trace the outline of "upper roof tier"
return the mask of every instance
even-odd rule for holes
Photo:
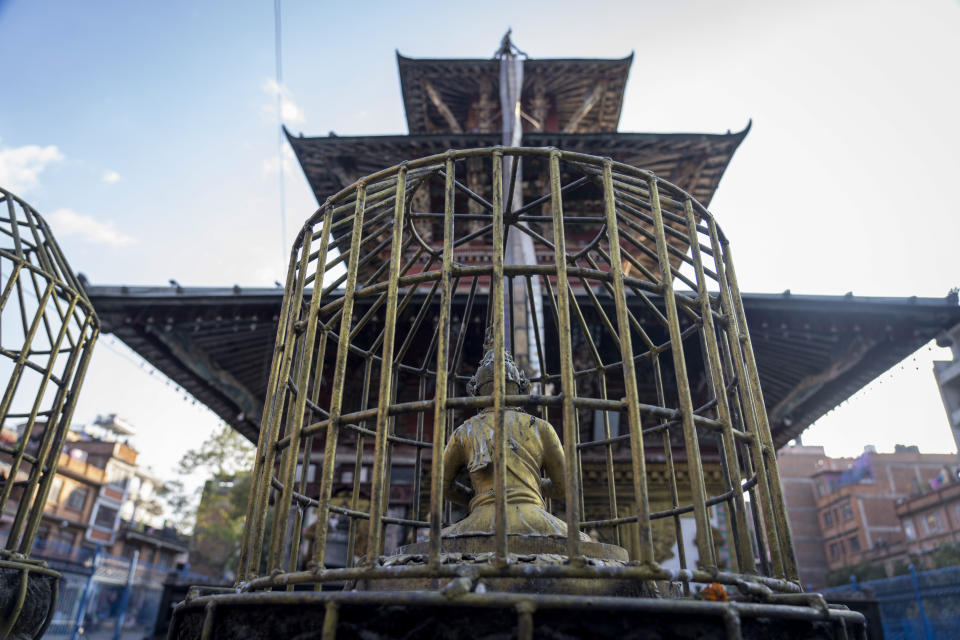
[[[524,131],[580,133],[615,132],[618,126],[628,74],[633,58],[632,54],[624,59],[525,59],[521,106]],[[499,87],[500,60],[496,59],[412,59],[396,53],[409,134],[454,133],[492,133],[501,131]]]
[[[751,128],[749,124],[741,132],[721,134],[681,133],[618,133],[612,132],[588,134],[524,133],[523,144],[531,147],[553,146],[565,150],[610,157],[619,162],[649,170],[685,190],[705,206],[709,206],[718,184],[734,153]],[[469,134],[399,135],[343,137],[334,135],[315,137],[295,136],[286,131],[290,144],[319,203],[363,176],[399,163],[454,149],[495,146],[501,142],[499,134]]]

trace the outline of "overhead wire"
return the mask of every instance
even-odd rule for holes
[[[284,92],[282,81],[282,47],[281,0],[274,0],[275,44],[275,77],[277,100],[278,165],[281,235],[281,273],[285,267],[287,247],[286,242],[285,185],[284,158],[283,106]]]

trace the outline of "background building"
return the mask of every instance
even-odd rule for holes
[[[936,378],[952,432],[959,453],[960,451],[960,323],[938,337],[938,344],[942,346],[950,346],[954,358],[950,361],[934,361],[934,374]]]
[[[789,517],[795,538],[802,581],[815,587],[823,587],[828,581],[828,572],[864,563],[877,564],[888,575],[892,575],[900,562],[906,567],[918,554],[933,551],[938,541],[952,539],[952,528],[960,514],[948,513],[953,504],[955,486],[950,479],[957,477],[958,463],[954,454],[924,454],[914,446],[898,445],[894,453],[878,453],[869,445],[859,458],[829,458],[820,447],[796,446],[783,447],[778,455]],[[942,485],[943,491],[933,491],[933,487]]]

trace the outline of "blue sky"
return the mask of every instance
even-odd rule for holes
[[[723,131],[755,125],[734,158],[711,206],[735,246],[739,275],[745,290],[896,296],[942,296],[960,283],[956,246],[960,225],[953,186],[960,171],[960,68],[960,3],[948,0],[898,2],[567,2],[323,3],[283,2],[283,68],[286,124],[308,135],[406,133],[394,52],[416,57],[490,57],[508,24],[518,45],[534,57],[621,57],[635,52],[621,123],[623,131]],[[293,159],[286,158],[287,239],[280,237],[272,2],[72,2],[0,0],[0,180],[47,216],[74,266],[97,284],[165,284],[270,286],[282,276],[285,248],[316,203]],[[828,444],[829,454],[856,454],[868,441],[887,451],[897,442],[914,441],[924,450],[954,450],[929,363],[947,352],[931,347],[810,428],[804,440]],[[98,350],[77,415],[83,421],[101,412],[118,411],[140,429],[136,441],[149,462],[165,473],[184,449],[216,425],[217,419],[141,369],[135,356],[108,338]],[[908,397],[922,408],[908,412],[898,405]]]

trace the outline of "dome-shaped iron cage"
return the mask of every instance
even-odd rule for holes
[[[779,592],[798,592],[797,571],[767,417],[728,243],[708,210],[682,190],[649,172],[602,158],[552,149],[494,148],[459,151],[419,159],[370,175],[328,199],[302,228],[291,258],[257,453],[238,575],[244,591],[343,581],[369,589],[436,584],[462,574],[460,564],[469,560],[475,579],[522,577],[671,582],[689,591],[689,582],[754,583]],[[539,417],[558,430],[565,476],[542,507],[565,524],[564,536],[519,530],[512,524],[515,438],[503,421],[508,412]],[[466,546],[448,543],[445,530],[465,515],[444,492],[470,493],[465,479],[450,483],[443,454],[456,427],[480,412],[490,414],[490,528]],[[469,396],[467,385],[486,350],[492,384]],[[556,562],[530,562],[530,541],[546,542]],[[511,376],[514,359],[530,381],[523,394]],[[686,525],[695,523],[694,558],[682,542]],[[607,544],[606,553],[590,552],[590,543]]]
[[[0,637],[39,637],[51,620],[60,574],[31,556],[47,503],[58,498],[52,494],[62,449],[68,432],[77,398],[99,331],[99,321],[80,281],[74,274],[44,219],[28,204],[4,189],[0,189],[0,369],[6,381],[0,400],[0,562]]]

